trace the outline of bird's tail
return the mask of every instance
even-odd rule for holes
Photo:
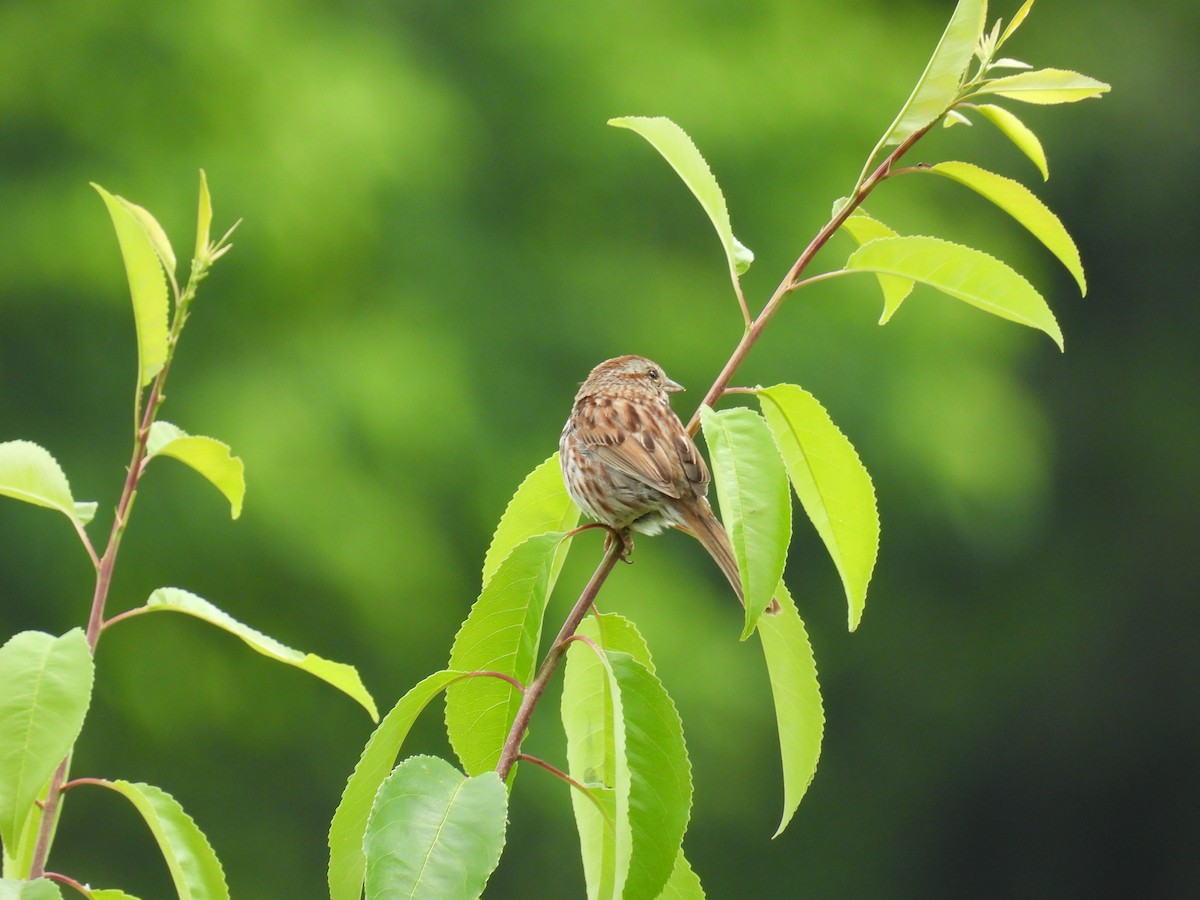
[[[705,500],[700,499],[696,514],[688,515],[684,528],[698,539],[716,562],[733,588],[740,602],[745,606],[745,599],[737,561],[728,534]],[[769,614],[776,614],[781,610],[777,599],[773,598],[765,611]]]

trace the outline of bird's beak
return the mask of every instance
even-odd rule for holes
[[[685,388],[681,385],[668,377],[664,377],[664,389],[669,393],[685,392]]]

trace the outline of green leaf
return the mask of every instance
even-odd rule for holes
[[[369,713],[373,721],[378,721],[378,713],[374,700],[363,684],[356,669],[350,665],[330,661],[318,656],[293,649],[237,620],[208,601],[192,593],[178,588],[166,587],[155,590],[146,603],[147,611],[171,611],[187,614],[220,628],[239,638],[255,651],[271,659],[297,668],[335,687],[362,705]]]
[[[91,896],[92,900],[137,900],[137,898],[119,889],[101,889],[91,891]]]
[[[41,632],[27,631],[14,635],[0,649],[0,825],[0,841],[12,852],[16,847],[36,799],[78,737],[90,702],[94,671],[92,655],[82,629],[75,628],[58,638]]]
[[[1048,180],[1048,166],[1044,150],[1038,137],[1019,118],[1003,107],[991,104],[980,104],[973,107],[995,125],[1006,136],[1036,165],[1044,180]]]
[[[657,900],[704,900],[705,895],[699,879],[684,856],[681,848],[672,873]]]
[[[174,273],[177,267],[176,257],[165,232],[157,221],[148,210],[123,198],[117,197],[118,201],[124,205],[139,223],[143,230],[162,266],[169,275]]]
[[[847,270],[882,272],[912,279],[1002,318],[1044,331],[1063,350],[1062,333],[1044,298],[1020,275],[1002,262],[978,250],[930,237],[906,237],[877,239],[861,247],[847,261]]]
[[[1110,85],[1073,71],[1049,68],[1019,73],[988,81],[979,89],[978,93],[989,93],[1023,102],[1040,105],[1071,103],[1098,96],[1109,91]]]
[[[873,484],[854,447],[832,421],[823,407],[812,395],[795,385],[782,384],[756,391],[763,415],[784,461],[789,478],[808,517],[813,523],[837,568],[846,593],[850,631],[855,630],[861,620],[868,586],[878,553],[880,527]]]
[[[779,615],[762,618],[758,629],[767,666],[777,719],[784,781],[784,809],[780,824],[774,836],[778,837],[788,825],[814,776],[820,754],[824,724],[824,715],[814,656],[804,625],[786,587],[781,584],[777,594],[781,607]]]
[[[519,544],[530,537],[549,532],[567,532],[574,528],[581,513],[566,491],[559,463],[559,457],[556,453],[537,467],[523,480],[507,506],[496,529],[485,557],[483,572],[483,586],[487,584],[504,559]],[[551,591],[572,542],[563,542],[558,550],[551,576],[550,587]]]
[[[560,713],[567,740],[568,774],[589,789],[589,796],[573,789],[571,795],[589,900],[609,900],[620,897],[629,873],[632,837],[629,819],[630,772],[627,760],[625,730],[620,691],[601,642],[607,632],[592,617],[584,621],[576,633],[596,643],[600,652],[581,642],[572,642],[567,651]]]
[[[348,782],[331,822],[329,834],[330,851],[328,876],[331,900],[357,900],[361,897],[366,869],[366,860],[363,844],[368,818],[376,793],[389,773],[414,722],[430,701],[450,684],[463,677],[461,673],[443,670],[429,676],[410,689],[383,719],[370,737]]]
[[[30,881],[23,881],[4,878],[0,880],[0,900],[62,900],[62,895],[58,885],[49,879],[41,878]],[[93,897],[98,895],[93,891]]]
[[[113,223],[123,257],[133,305],[138,347],[139,386],[145,387],[154,379],[165,363],[168,351],[168,294],[160,252],[147,232],[144,222],[134,211],[134,205],[92,183],[94,187],[104,200]]]
[[[741,638],[747,638],[772,598],[774,590],[781,580],[791,533],[791,510],[786,471],[769,429],[761,416],[753,410],[743,407],[719,411],[701,406],[701,424],[710,452],[713,476],[721,511],[737,560],[745,598],[745,623]]]
[[[632,621],[617,613],[593,613],[580,628],[586,629],[582,632],[602,649],[627,653],[653,674],[655,670],[647,643]]]
[[[240,458],[231,455],[228,445],[209,437],[188,435],[181,429],[167,421],[156,421],[151,425],[146,447],[148,459],[158,455],[172,457],[186,464],[199,473],[223,493],[231,505],[232,518],[237,519],[241,513],[245,490],[244,465]]]
[[[494,771],[467,778],[446,761],[432,756],[419,756],[404,760],[382,784],[369,819],[365,841],[367,900],[402,898],[433,900],[467,900],[479,897],[498,862],[504,845],[507,809],[507,789]]]
[[[1027,16],[1035,0],[1027,0],[1013,17],[996,43],[996,49],[1003,45],[1021,25]]]
[[[192,819],[175,799],[160,789],[148,784],[123,781],[94,780],[90,782],[110,789],[126,797],[144,819],[158,845],[169,870],[180,900],[228,900],[229,894],[221,865],[207,839]]]
[[[455,638],[448,668],[458,671],[495,671],[511,676],[524,685],[533,678],[547,597],[550,573],[562,533],[552,532],[525,539],[504,559],[481,593]],[[522,697],[510,684],[496,678],[473,678],[457,683],[446,692],[446,722],[449,739],[466,772],[473,775],[495,768]]]
[[[197,229],[193,265],[194,267],[207,256],[210,240],[212,213],[211,199],[204,169],[199,170],[199,194],[197,220]]]
[[[893,237],[898,236],[896,232],[886,225],[870,216],[860,208],[852,214],[844,221],[842,226],[859,245],[881,237]],[[915,283],[911,280],[879,273],[877,278],[884,295],[884,309],[878,324],[886,324],[912,290]]]
[[[929,125],[948,110],[956,99],[965,74],[985,25],[986,7],[984,0],[959,0],[947,26],[924,71],[907,101],[872,155],[871,160],[881,147],[899,144]]]
[[[75,502],[67,478],[58,463],[48,451],[34,443],[22,439],[0,443],[0,494],[35,505],[60,511],[81,526],[91,521],[98,506],[95,502]]]
[[[950,161],[914,170],[941,175],[964,185],[989,200],[1012,217],[1046,246],[1063,264],[1077,281],[1082,294],[1086,294],[1086,281],[1077,247],[1057,216],[1026,187],[1018,182],[965,162]]]
[[[640,135],[652,145],[672,167],[699,201],[715,228],[726,254],[732,280],[737,284],[738,276],[747,270],[753,261],[753,253],[734,237],[725,198],[708,165],[689,136],[670,119],[663,117],[623,117],[608,120],[610,125],[629,129]]]
[[[620,694],[625,736],[625,748],[630,780],[628,810],[631,844],[628,876],[621,895],[624,900],[651,900],[659,895],[673,871],[690,814],[692,792],[691,769],[684,742],[681,723],[674,705],[657,677],[629,654],[607,650],[608,660]]]

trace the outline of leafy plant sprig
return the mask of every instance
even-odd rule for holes
[[[145,603],[105,618],[116,560],[146,468],[157,457],[173,457],[197,471],[227,497],[234,520],[241,514],[245,488],[242,461],[221,441],[189,433],[157,417],[165,400],[164,386],[199,287],[217,261],[229,251],[235,225],[214,241],[211,237],[212,208],[206,177],[201,171],[195,250],[186,284],[179,288],[176,257],[164,230],[147,210],[93,184],[109,211],[121,251],[131,295],[137,339],[137,368],[133,407],[133,449],[105,547],[99,552],[86,531],[98,504],[77,502],[58,462],[41,446],[21,439],[0,443],[0,495],[59,511],[68,518],[95,568],[95,584],[85,628],[76,628],[59,637],[34,630],[16,634],[0,648],[0,844],[4,845],[0,895],[36,898],[60,897],[59,884],[98,900],[117,900],[131,896],[118,890],[92,890],[76,878],[46,868],[66,792],[85,786],[101,786],[126,798],[142,816],[158,844],[180,897],[220,900],[229,896],[220,862],[205,836],[174,798],[154,785],[89,777],[69,778],[71,758],[90,703],[94,677],[93,654],[102,635],[114,624],[150,612],[173,611],[197,618],[233,634],[259,653],[324,680],[356,700],[378,721],[375,704],[353,667],[292,649],[230,616],[209,601],[179,588],[165,587],[153,591]]]
[[[507,823],[506,792],[517,761],[530,761],[570,786],[589,897],[703,897],[700,883],[681,851],[691,802],[690,768],[679,719],[634,623],[616,614],[586,616],[617,558],[617,541],[611,545],[539,665],[538,654],[547,604],[580,515],[563,488],[556,457],[549,458],[525,478],[504,513],[485,558],[482,590],[455,639],[448,668],[421,681],[384,717],[351,776],[331,826],[329,881],[332,900],[399,895],[478,897],[499,859]],[[987,96],[1036,104],[1070,103],[1105,93],[1109,86],[1077,73],[1032,66],[997,54],[1026,19],[1034,0],[1026,0],[1006,27],[999,20],[987,32],[985,0],[960,0],[925,70],[904,106],[869,155],[855,184],[793,264],[757,315],[752,315],[740,282],[754,255],[734,236],[724,195],[692,140],[668,118],[618,118],[609,123],[638,133],[663,156],[701,203],[720,240],[746,329],[688,425],[704,432],[725,527],[731,536],[747,598],[742,638],[758,633],[769,674],[780,736],[785,805],[776,836],[786,828],[815,772],[824,721],[815,663],[805,628],[781,578],[791,533],[790,492],[794,493],[830,554],[844,584],[850,630],[859,626],[878,547],[879,525],[872,482],[851,444],[812,395],[793,383],[751,388],[731,387],[737,370],[785,299],[804,286],[847,275],[873,273],[884,295],[883,325],[919,283],[1001,318],[1041,330],[1062,349],[1063,335],[1044,297],[1013,268],[981,251],[935,237],[901,235],[863,210],[864,201],[885,181],[902,174],[932,174],[951,179],[995,203],[1043,243],[1087,289],[1077,249],[1059,219],[1021,183],[961,161],[901,168],[900,160],[936,124],[969,124],[976,115],[990,121],[1048,177],[1044,150],[1035,134],[1004,106],[979,101]],[[566,740],[567,770],[523,754],[521,744],[547,680],[566,658],[561,714]],[[391,768],[417,715],[442,692],[446,695],[446,730],[462,769],[428,757],[412,757]],[[808,275],[810,264],[840,229],[858,244],[842,266]],[[760,407],[714,408],[728,395],[751,395]],[[772,594],[783,607],[778,616],[760,616]]]

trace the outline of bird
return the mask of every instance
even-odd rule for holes
[[[628,355],[608,359],[594,367],[578,391],[560,438],[560,463],[567,492],[584,513],[617,532],[630,548],[629,530],[652,536],[674,526],[697,538],[723,572],[742,604],[746,603],[736,558],[728,534],[706,499],[711,475],[698,449],[670,405],[670,395],[685,390],[656,363],[642,356]],[[779,612],[778,602],[773,599],[767,612]]]

